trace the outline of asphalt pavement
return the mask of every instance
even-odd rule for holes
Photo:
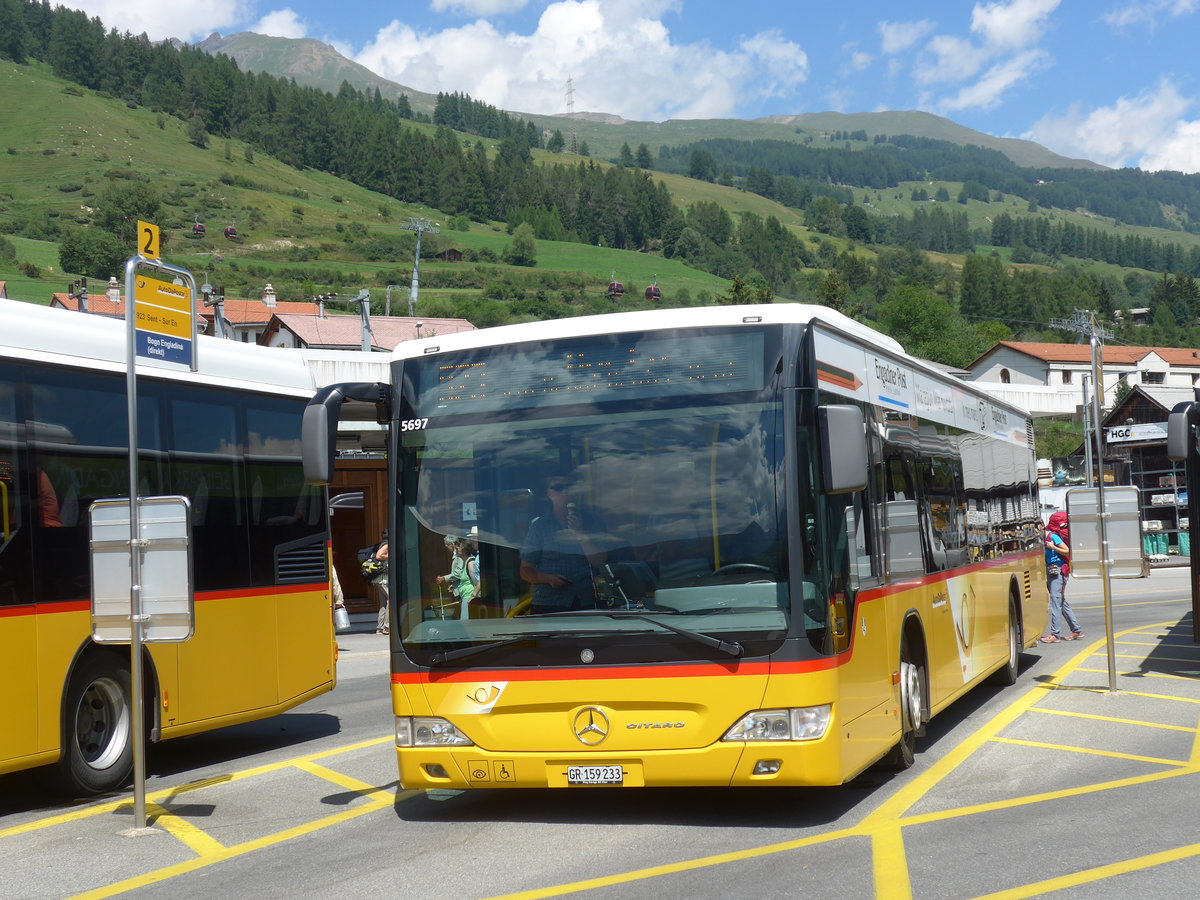
[[[1069,589],[1084,615],[1086,636],[1079,641],[1039,646],[1023,657],[1025,677],[984,715],[965,714],[970,730],[944,753],[919,754],[916,767],[889,783],[886,796],[828,827],[797,828],[777,844],[735,845],[717,854],[681,847],[661,851],[642,839],[609,858],[598,843],[592,877],[580,882],[581,866],[564,855],[561,868],[505,865],[513,846],[506,840],[472,843],[471,867],[453,855],[428,859],[442,896],[481,897],[510,892],[550,897],[585,890],[593,897],[716,896],[715,886],[746,865],[745,878],[765,879],[763,896],[779,896],[799,871],[839,873],[821,884],[824,897],[1028,897],[1107,898],[1192,896],[1200,873],[1200,847],[1192,826],[1200,783],[1200,646],[1192,641],[1191,616],[1178,597],[1164,621],[1116,628],[1110,656],[1093,586]],[[431,799],[397,787],[391,735],[386,727],[369,739],[296,753],[270,762],[226,766],[220,774],[149,793],[150,835],[131,839],[129,797],[73,803],[0,818],[0,897],[107,897],[134,891],[139,896],[205,897],[228,876],[254,878],[243,887],[275,895],[251,873],[291,852],[310,854],[341,840],[349,820],[363,817],[392,832],[417,824],[435,847],[457,824],[424,813],[408,823],[402,810]],[[390,639],[375,633],[374,615],[360,614],[337,639],[346,677],[383,677]],[[346,876],[329,857],[327,869],[287,888],[291,897],[327,896]],[[1126,583],[1119,588],[1127,605],[1138,605],[1150,586]],[[529,824],[515,819],[496,826],[514,840]],[[412,868],[413,896],[433,896],[420,889],[420,867]],[[376,875],[385,886],[394,875],[386,866]]]

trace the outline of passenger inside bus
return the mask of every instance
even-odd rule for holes
[[[533,601],[528,614],[538,614],[597,607],[597,599],[591,568],[603,566],[608,556],[597,537],[603,528],[594,515],[584,509],[572,493],[572,482],[566,477],[559,475],[547,478],[545,490],[548,510],[531,523],[521,549],[520,577],[533,586]]]
[[[38,469],[38,488],[39,520],[42,527],[62,527],[62,523],[57,495],[52,483],[44,470]]]

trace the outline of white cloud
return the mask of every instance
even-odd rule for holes
[[[952,97],[944,99],[936,105],[943,111],[948,113],[964,109],[992,109],[1000,103],[1005,92],[1041,67],[1047,58],[1044,52],[1036,49],[1020,53],[993,66],[977,81],[965,87]]]
[[[450,12],[465,16],[479,16],[483,17],[515,12],[527,6],[528,0],[432,0],[430,7],[434,12]]]
[[[1007,3],[999,2],[973,6],[971,30],[981,36],[986,46],[999,49],[1020,49],[1040,41],[1046,26],[1045,20],[1059,5],[1062,0],[1011,0]]]
[[[913,67],[913,78],[924,90],[921,96],[921,106],[946,114],[967,109],[991,109],[1003,102],[1005,94],[1036,71],[1048,67],[1052,61],[1049,53],[1039,47],[1050,26],[1050,18],[1062,0],[1000,0],[992,3],[976,3],[972,8],[969,37],[946,34],[935,35],[924,42]]]
[[[261,34],[287,38],[303,38],[307,36],[307,25],[300,19],[295,11],[289,8],[286,8],[270,12],[248,30]]]
[[[658,15],[676,8],[673,0],[639,3],[634,0],[558,0],[546,6],[532,34],[504,33],[485,20],[437,32],[419,32],[397,20],[388,24],[354,59],[385,77],[420,90],[434,92],[446,84],[500,108],[518,111],[565,111],[565,90],[568,76],[574,79],[575,110],[612,112],[631,119],[700,118],[728,116],[759,99],[784,95],[808,78],[808,58],[801,48],[772,29],[742,39],[733,50],[718,50],[708,43],[676,44]]]
[[[879,22],[876,28],[880,35],[883,55],[894,55],[906,51],[934,30],[937,24],[930,20],[922,20],[915,22]]]
[[[1102,20],[1113,27],[1119,29],[1145,22],[1153,28],[1157,24],[1160,17],[1170,18],[1193,13],[1200,7],[1200,0],[1138,0],[1100,16]]]
[[[974,76],[987,61],[988,56],[969,41],[949,35],[937,35],[930,40],[915,67],[914,74],[917,83],[924,85],[946,82],[958,82]]]
[[[145,32],[152,41],[173,37],[192,42],[202,40],[215,31],[238,28],[253,17],[253,0],[174,0],[170,4],[158,0],[70,0],[69,6],[100,18],[106,27],[138,34]]]
[[[1131,98],[1122,96],[1112,105],[1085,112],[1075,105],[1062,116],[1047,115],[1034,124],[1025,136],[1065,156],[1086,158],[1113,167],[1140,165],[1147,168],[1175,168],[1193,172],[1200,171],[1200,142],[1196,138],[1199,124],[1182,119],[1194,101],[1181,95],[1174,84],[1164,79],[1156,87]]]
[[[861,51],[857,51],[851,54],[850,66],[856,71],[863,71],[868,68],[874,60],[874,57],[869,53]]]
[[[1177,122],[1173,132],[1161,143],[1155,146],[1140,159],[1139,167],[1148,171],[1170,170],[1191,173],[1200,173],[1200,120]]]

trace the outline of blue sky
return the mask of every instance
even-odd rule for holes
[[[198,42],[209,34],[246,31],[323,40],[384,77],[426,92],[460,91],[504,109],[543,113],[566,112],[566,80],[572,79],[575,110],[613,113],[628,119],[742,118],[827,111],[926,110],[988,134],[1030,139],[1066,156],[1087,158],[1108,165],[1200,172],[1200,0],[996,0],[989,2],[862,0],[742,0],[412,0],[408,2],[300,0],[65,0],[121,30]]]

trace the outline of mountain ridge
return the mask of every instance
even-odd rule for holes
[[[854,113],[826,112],[768,116],[754,119],[673,119],[662,122],[628,120],[616,114],[596,111],[535,113],[518,110],[504,110],[552,131],[571,121],[579,139],[587,142],[593,155],[615,157],[623,144],[655,146],[690,143],[707,136],[750,140],[768,138],[801,141],[841,131],[866,131],[869,136],[906,134],[949,141],[962,146],[976,145],[999,151],[1020,167],[1031,168],[1077,168],[1104,171],[1108,168],[1089,160],[1067,158],[1029,140],[993,136],[921,110]],[[388,80],[341,54],[334,46],[311,38],[283,38],[243,31],[226,37],[215,32],[195,47],[211,54],[223,53],[236,61],[240,68],[293,79],[299,84],[337,93],[343,81],[360,91],[380,91],[381,96],[393,100],[405,95],[414,111],[432,114],[438,96]]]

